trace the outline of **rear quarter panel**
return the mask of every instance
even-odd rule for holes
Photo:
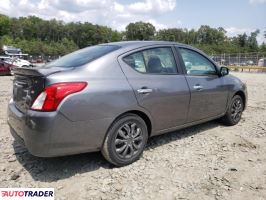
[[[82,148],[85,144],[97,149],[101,147],[108,129],[117,117],[126,112],[133,110],[139,110],[149,115],[143,108],[139,107],[134,93],[122,71],[117,61],[116,57],[109,56],[105,56],[104,59],[98,59],[84,66],[76,68],[76,69],[53,74],[47,77],[46,85],[61,82],[84,81],[88,83],[87,87],[81,92],[67,96],[59,106],[58,112],[63,115],[69,120],[59,121],[54,124],[53,133],[56,133],[51,135],[51,139],[58,147],[62,140],[68,141],[69,147],[73,146],[73,142]],[[76,138],[73,140],[73,135]]]
[[[137,103],[135,96],[122,71],[115,57],[111,55],[107,55],[84,66],[68,71],[57,73],[49,76],[48,78],[47,85],[59,82],[84,81],[88,83],[87,87],[81,92],[71,95],[64,99],[59,108],[59,111],[72,121],[79,121],[94,120],[106,118],[114,118],[125,111],[132,109],[136,109]]]

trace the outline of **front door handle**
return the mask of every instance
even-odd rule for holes
[[[137,92],[140,94],[147,94],[152,92],[153,90],[149,88],[140,88],[142,89],[138,89]]]
[[[196,90],[202,90],[204,88],[200,85],[195,85],[192,87]]]

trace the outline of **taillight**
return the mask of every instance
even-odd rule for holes
[[[55,111],[62,100],[67,96],[71,94],[79,92],[84,89],[87,85],[87,83],[85,82],[66,82],[62,83],[58,83],[50,85],[44,89],[44,91],[40,93],[36,99],[35,100],[31,107],[32,110],[45,111]]]

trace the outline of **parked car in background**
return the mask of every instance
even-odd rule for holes
[[[22,54],[22,50],[19,48],[17,48],[13,46],[3,45],[1,49],[0,48],[0,52],[6,54],[4,55],[15,54]]]
[[[38,58],[36,61],[36,63],[44,63],[44,60],[42,58]]]
[[[247,66],[247,63],[246,62],[242,62],[241,61],[240,66]]]
[[[252,60],[248,60],[247,63],[247,65],[251,66],[255,64],[254,63]]]
[[[9,61],[11,58],[7,56],[0,56],[0,59],[3,63],[3,61],[8,62],[9,62]]]
[[[12,60],[12,64],[18,67],[32,67],[32,65],[29,61],[18,58],[13,58]]]
[[[10,64],[7,62],[5,61],[9,58],[6,58],[0,57],[0,75],[10,75],[12,74],[12,70],[16,67],[14,65]]]
[[[148,138],[154,136],[205,122],[213,119],[222,118],[227,125],[235,125],[240,121],[242,113],[246,106],[247,96],[246,85],[237,78],[229,74],[228,68],[219,66],[204,53],[190,46],[171,42],[147,41],[130,41],[104,44],[88,47],[62,57],[42,67],[36,68],[16,68],[13,86],[13,96],[8,105],[8,122],[12,134],[16,139],[24,144],[33,155],[44,157],[53,157],[95,151],[101,151],[105,158],[114,165],[121,166],[129,164],[137,160],[141,155],[146,145]]]
[[[266,59],[262,58],[263,59],[259,59],[258,64],[259,67],[266,67]]]
[[[16,57],[4,56],[0,56],[0,58],[1,58],[7,63],[8,63],[17,67],[32,67],[32,65],[29,61]]]

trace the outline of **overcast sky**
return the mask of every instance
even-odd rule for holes
[[[231,36],[245,32],[249,33],[257,28],[262,31],[266,29],[266,0],[0,0],[0,13],[15,17],[33,15],[46,19],[56,18],[66,22],[75,21],[86,21],[103,25],[106,25],[118,30],[123,30],[129,22],[141,21],[151,22],[157,29],[164,28],[178,27],[187,28],[197,28],[201,25],[209,25],[212,27],[223,27],[228,31],[227,35]],[[261,34],[258,38],[259,42],[266,41]]]

